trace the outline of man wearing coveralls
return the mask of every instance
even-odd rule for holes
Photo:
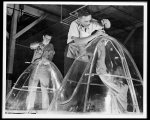
[[[51,62],[55,53],[53,45],[51,44],[50,43],[52,37],[49,35],[45,34],[44,36],[43,34],[43,41],[39,43],[32,43],[30,44],[30,48],[34,50],[34,53],[33,58],[31,63],[36,65],[34,66],[36,66],[32,73],[31,77],[30,78],[28,87],[29,93],[26,102],[27,106],[27,110],[34,109],[35,100],[36,96],[36,91],[39,81],[41,86],[42,102],[42,109],[47,109],[49,105],[49,98],[47,88],[49,88],[50,80],[50,74],[47,68],[47,66],[49,63],[50,60]],[[39,66],[39,63],[42,59],[42,62]],[[37,67],[38,65],[38,69]]]

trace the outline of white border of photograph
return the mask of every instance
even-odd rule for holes
[[[3,27],[3,86],[2,91],[3,89],[2,104],[2,118],[146,118],[147,116],[147,2],[108,2],[16,2],[10,1],[12,2],[4,2],[3,5],[3,22],[4,20]],[[52,4],[67,5],[113,5],[134,6],[143,6],[144,8],[144,22],[143,20],[144,25],[144,29],[143,33],[144,35],[143,40],[144,44],[143,49],[144,47],[143,68],[143,88],[144,93],[143,106],[143,113],[141,114],[119,114],[103,115],[99,113],[90,113],[76,114],[72,113],[68,114],[63,112],[64,113],[56,113],[54,112],[46,114],[7,114],[5,112],[5,108],[6,90],[6,20],[7,4],[47,4],[54,5]]]

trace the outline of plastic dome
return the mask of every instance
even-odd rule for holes
[[[136,65],[131,56],[124,46],[122,45],[115,39],[112,37],[108,36],[106,37],[100,37],[93,40],[88,46],[85,53],[84,53],[75,60],[72,65],[65,77],[63,81],[61,86],[53,98],[52,102],[49,107],[48,112],[53,111],[57,111],[80,112],[89,112],[110,113],[143,113],[143,81],[141,76],[138,70]]]
[[[6,100],[6,112],[9,113],[26,113],[30,112],[31,113],[35,113],[40,110],[47,110],[49,105],[51,104],[51,101],[55,93],[55,92],[60,86],[63,79],[62,75],[58,69],[55,65],[55,64],[49,61],[47,61],[47,64],[43,65],[43,60],[31,64],[20,76],[10,92],[9,93]]]

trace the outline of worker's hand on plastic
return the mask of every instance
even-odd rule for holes
[[[42,62],[44,65],[48,65],[49,63],[49,62],[46,58],[42,58]]]
[[[104,30],[98,30],[95,34],[97,37],[103,34],[104,32]]]
[[[110,28],[111,26],[111,22],[107,19],[102,19],[101,21],[102,25],[106,28]]]
[[[95,33],[97,37],[100,36],[108,36],[105,32],[104,30],[99,30]]]
[[[105,33],[104,32],[102,36],[106,36],[105,37],[109,35]]]

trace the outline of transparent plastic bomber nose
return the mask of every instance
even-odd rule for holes
[[[65,77],[60,88],[53,98],[52,103],[49,107],[48,111],[55,111],[76,112],[97,112],[106,114],[134,113],[143,113],[143,82],[142,78],[134,61],[129,53],[126,48],[122,45],[115,39],[109,36],[107,37],[100,37],[92,41],[88,46],[85,53],[77,58],[73,63],[71,67]]]
[[[46,64],[42,64],[45,62],[42,60],[38,61],[40,62],[36,62],[30,65],[20,76],[10,92],[9,93],[6,99],[6,112],[9,113],[24,113],[28,112],[32,113],[36,113],[36,111],[45,110],[47,110],[49,105],[50,105],[53,97],[56,91],[60,86],[63,79],[62,75],[58,69],[53,62],[47,61],[47,63]]]

